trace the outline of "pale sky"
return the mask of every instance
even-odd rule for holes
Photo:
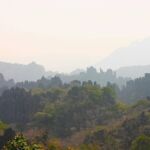
[[[44,65],[47,70],[56,70],[66,72],[74,70],[76,68],[83,68],[87,66],[96,64],[106,57],[116,49],[121,47],[125,47],[134,41],[146,38],[150,36],[150,0],[0,0],[0,61],[13,62],[26,64],[35,61],[40,64]]]

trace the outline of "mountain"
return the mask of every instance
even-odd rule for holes
[[[95,68],[91,66],[92,67],[88,67],[85,71],[83,70],[79,70],[72,72],[74,73],[68,74],[56,74],[56,76],[58,76],[63,82],[64,83],[69,83],[73,81],[73,82],[77,80],[81,82],[88,81],[92,81],[93,83],[95,82],[101,85],[101,86],[105,86],[109,83],[108,82],[117,84],[120,88],[121,87],[126,84],[127,81],[131,79],[130,78],[126,78],[118,77],[116,76],[116,72],[110,69],[108,69],[105,71],[104,72],[101,68],[98,72],[96,69],[97,68]],[[50,76],[49,78],[51,78]]]
[[[13,79],[17,82],[28,80],[29,81],[34,81],[40,78],[45,75],[46,72],[43,66],[37,64],[33,62],[27,65],[19,64],[14,64],[10,63],[0,62],[0,73],[2,73],[7,80],[9,79]]]
[[[118,49],[112,53],[112,54],[105,59],[99,63],[98,64],[97,66],[100,68],[100,67],[104,68],[108,68],[117,69],[121,67],[130,66],[147,65],[149,65],[150,63],[149,54],[150,56],[150,38],[148,38],[138,42],[135,42],[131,44],[127,47],[122,48]]]
[[[77,75],[83,72],[85,72],[85,70],[81,69],[77,69],[73,71],[69,74],[72,75]]]
[[[137,78],[142,77],[146,74],[144,73],[150,73],[150,65],[144,65],[142,66],[136,66],[122,67],[117,70],[116,71],[117,76],[125,77],[129,77],[134,79]]]
[[[95,81],[103,86],[108,84],[106,83],[108,82],[115,83],[121,86],[125,84],[127,80],[126,78],[117,78],[115,72],[114,72],[111,70],[110,69],[105,72],[104,73],[101,69],[101,72],[97,72],[97,71],[95,68],[91,67],[87,68],[87,70],[86,71],[79,69],[78,69],[74,71],[69,74],[65,74],[56,72],[49,71],[47,72],[44,67],[33,62],[27,65],[19,64],[14,64],[10,63],[0,62],[0,73],[3,74],[6,79],[7,80],[14,79],[15,82],[21,82],[21,83],[25,81],[36,81],[40,79],[44,76],[50,78],[50,79],[54,77],[55,75],[59,77],[64,83],[68,83],[74,80],[78,80],[81,81],[81,82],[90,80],[94,82]]]

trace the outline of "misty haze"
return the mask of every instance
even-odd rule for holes
[[[150,46],[150,2],[147,0],[126,1],[114,0],[56,0],[27,0],[25,1],[15,0],[0,1],[0,150],[150,150]]]

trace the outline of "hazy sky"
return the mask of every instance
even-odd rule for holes
[[[76,68],[82,68],[92,64],[96,64],[117,48],[123,47],[128,45],[132,42],[150,36],[150,0],[0,0],[0,60],[10,62],[28,63],[32,61],[35,61],[45,66],[48,70],[70,71]]]

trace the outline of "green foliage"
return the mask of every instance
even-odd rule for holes
[[[135,103],[135,105],[134,103],[132,107],[134,108],[143,107],[149,107],[150,105],[150,101],[146,99],[144,100],[140,100]]]
[[[41,88],[34,88],[32,89],[31,90],[32,95],[40,95],[46,92],[47,91]]]
[[[28,135],[34,135],[33,139],[43,144],[50,150],[66,150],[68,138],[75,138],[79,137],[79,141],[75,140],[77,146],[68,148],[67,150],[98,150],[102,149],[123,150],[129,149],[133,140],[137,137],[142,134],[149,136],[150,122],[149,108],[150,104],[149,100],[143,100],[131,106],[119,101],[116,101],[115,85],[109,84],[105,87],[101,87],[95,83],[94,85],[91,81],[80,83],[76,81],[70,84],[58,86],[54,84],[51,89],[44,78],[38,82],[42,86],[28,91],[18,88],[6,90],[0,98],[0,118],[16,126],[15,127],[21,126],[24,133],[33,129]],[[10,150],[15,150],[15,146],[24,147],[24,150],[34,150],[38,149],[37,145],[31,144],[21,135],[19,135],[5,146],[5,150],[12,149]],[[54,138],[63,139],[63,145],[65,142],[66,146],[64,148],[58,140],[48,140]],[[6,128],[4,124],[0,123],[0,129]],[[81,138],[77,135],[81,135]]]
[[[80,146],[78,150],[101,150],[101,147],[97,144],[84,144]]]
[[[3,146],[10,140],[13,139],[15,137],[15,131],[10,128],[6,128],[4,126],[2,134],[0,135],[0,149],[2,149]],[[4,128],[5,128],[5,129]]]
[[[33,145],[28,143],[27,139],[22,135],[17,135],[14,139],[10,141],[4,146],[3,150],[41,150],[41,149],[38,145],[34,144]]]
[[[51,90],[51,93],[46,93],[45,92],[44,97],[46,100],[45,106],[43,110],[35,115],[36,124],[44,127],[48,127],[52,132],[55,136],[59,136],[61,137],[68,136],[81,129],[85,129],[97,124],[98,124],[99,121],[104,122],[102,121],[107,120],[107,118],[105,114],[109,108],[115,105],[115,93],[112,87],[108,87],[102,88],[96,85],[92,85],[90,82],[86,83],[82,86],[71,87],[68,91],[64,92],[63,90],[56,89],[58,90]],[[52,99],[53,100],[48,100],[48,98]],[[56,96],[54,95],[56,92]]]
[[[127,112],[125,111],[129,110],[130,107],[128,107],[130,106],[122,102],[117,102],[115,106],[117,110],[119,110],[123,112]]]
[[[0,122],[0,132],[8,128],[8,125],[4,123],[1,121]]]
[[[150,137],[150,119],[149,112],[147,111],[138,112],[138,113],[135,117],[133,114],[135,113],[130,109],[123,115],[122,119],[118,120],[119,121],[114,120],[114,122],[109,123],[109,125],[102,128],[96,130],[87,136],[85,140],[85,143],[94,143],[96,142],[105,150],[105,149],[124,150],[130,149],[132,144],[133,149],[136,145],[137,148],[137,143],[139,144],[140,139],[146,139],[146,141],[150,141],[144,136],[141,137],[140,135],[144,134],[148,137]],[[144,148],[143,144],[142,147],[143,149],[138,149],[141,150],[150,150],[148,149],[144,149]],[[148,142],[144,143],[150,148],[148,144],[145,143],[149,143]],[[138,137],[138,136],[142,138],[136,138],[137,137]],[[135,140],[134,140],[135,138],[137,139]]]
[[[142,135],[138,137],[132,142],[131,150],[150,150],[150,137],[143,135]]]
[[[104,87],[103,90],[103,100],[110,100],[107,102],[113,103],[114,99],[116,98],[116,94],[114,89],[112,87],[108,86],[109,87]]]
[[[104,144],[105,142],[105,147],[108,149],[115,150],[119,149],[119,142],[116,140],[118,139],[116,139],[112,136],[111,135],[107,135],[105,138]]]
[[[49,141],[48,142],[47,144],[48,150],[63,150],[63,147],[61,143],[58,139],[53,139]]]
[[[6,122],[11,123],[15,123],[24,125],[28,122],[29,122],[34,113],[40,108],[39,104],[41,99],[37,96],[32,96],[31,93],[26,91],[27,90],[17,88],[13,88],[13,89],[8,90],[4,92],[0,98],[0,118]]]
[[[55,76],[56,77],[52,77],[50,80],[44,77],[43,77],[35,82],[31,81],[30,83],[30,81],[20,82],[15,85],[20,88],[30,89],[37,88],[35,89],[43,88],[41,89],[53,88],[60,87],[62,86],[62,82],[60,78]],[[41,92],[41,90],[38,91]]]

